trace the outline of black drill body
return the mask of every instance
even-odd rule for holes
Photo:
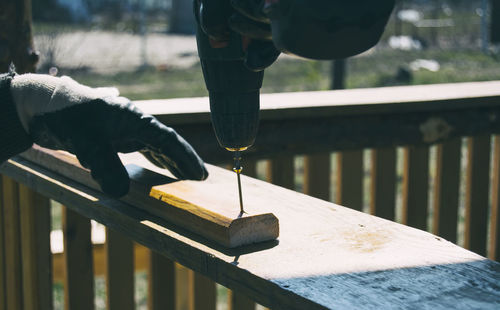
[[[271,64],[280,52],[297,55],[301,57],[313,59],[340,59],[358,54],[374,46],[380,38],[394,6],[395,0],[252,0],[194,0],[194,9],[198,24],[197,39],[198,51],[207,88],[209,92],[212,123],[218,140],[221,146],[232,151],[244,150],[253,145],[257,134],[259,119],[259,95],[264,75],[263,68]],[[257,49],[265,58],[269,53],[269,46],[256,44],[248,45],[261,30],[266,30],[266,26],[269,31],[269,36],[263,40],[272,39],[272,49],[277,52],[276,56],[262,66],[249,65],[255,57]],[[240,22],[246,18],[248,23]],[[248,52],[253,48],[253,53]]]

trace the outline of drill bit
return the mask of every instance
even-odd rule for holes
[[[240,175],[243,169],[241,165],[241,154],[239,151],[235,151],[237,152],[234,152],[234,164],[233,171],[236,172],[237,176],[238,190],[239,195],[240,211],[240,215],[241,215],[246,212],[244,212],[241,183],[240,176]]]

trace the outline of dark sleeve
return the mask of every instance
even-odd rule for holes
[[[12,73],[0,74],[0,164],[11,157],[28,149],[32,146],[33,142],[31,138],[23,128],[18,116],[14,102],[10,90],[10,84],[14,74]]]

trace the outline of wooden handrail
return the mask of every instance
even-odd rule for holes
[[[146,212],[147,206],[136,207],[110,198],[103,194],[20,157],[8,161],[1,169],[3,173],[51,198],[61,202],[84,216],[92,218],[146,246],[236,291],[244,294],[273,309],[331,309],[341,307],[410,307],[414,306],[446,308],[453,304],[477,304],[491,307],[500,297],[497,286],[500,275],[500,265],[445,241],[431,234],[355,211],[253,179],[243,178],[248,195],[263,195],[263,201],[267,202],[265,207],[280,219],[281,235],[279,241],[230,250],[212,245]],[[221,168],[211,167],[212,172]],[[470,285],[472,280],[479,285]],[[467,294],[459,293],[466,290]]]
[[[244,156],[248,158],[260,158],[283,155],[307,154],[373,147],[387,147],[438,143],[457,137],[490,133],[500,133],[500,81],[486,82],[458,83],[361,89],[294,93],[264,94],[261,100],[261,123],[255,146],[246,151]],[[135,102],[142,110],[157,117],[164,123],[173,127],[187,139],[208,162],[215,163],[227,162],[231,160],[230,155],[219,147],[211,128],[208,98],[187,98],[183,99],[153,100]]]

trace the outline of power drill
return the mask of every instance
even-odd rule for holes
[[[346,58],[363,52],[375,45],[380,39],[395,4],[395,0],[246,0],[194,0],[194,12],[198,23],[197,36],[198,51],[205,81],[209,94],[212,124],[219,143],[222,147],[234,153],[235,164],[240,194],[240,209],[243,213],[239,175],[241,171],[240,152],[252,146],[256,138],[259,121],[259,99],[265,68],[273,63],[281,52],[311,59],[333,60]]]

